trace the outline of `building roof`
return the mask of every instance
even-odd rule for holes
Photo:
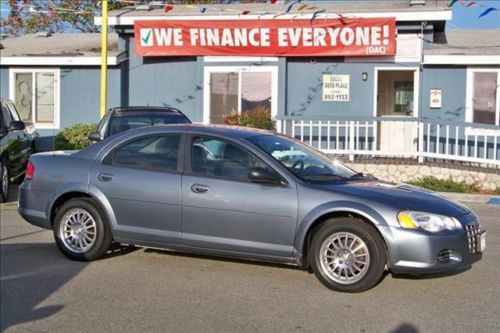
[[[493,29],[489,30],[450,30],[445,33],[436,33],[434,40],[424,51],[424,63],[431,65],[500,65],[500,29]]]
[[[492,29],[490,30],[449,30],[444,33],[436,33],[434,41],[429,48],[425,50],[425,54],[454,55],[500,55],[500,29]]]
[[[354,17],[372,17],[395,16],[396,20],[407,21],[432,20],[442,21],[451,19],[451,9],[447,7],[447,0],[427,0],[424,5],[410,5],[410,0],[372,1],[352,1],[340,0],[338,1],[309,1],[294,4],[289,11],[288,9],[294,2],[262,3],[246,3],[181,5],[173,5],[172,9],[165,13],[164,5],[155,6],[150,4],[150,9],[142,10],[135,6],[131,6],[109,12],[109,25],[133,25],[134,19],[178,19],[195,16],[201,19],[229,19],[268,18],[284,19],[289,18],[309,18],[315,13],[319,14],[318,18],[333,16],[334,18],[338,14],[352,15]],[[95,17],[95,23],[101,25],[101,17]]]
[[[67,64],[68,65],[100,65],[101,37],[100,33],[56,33],[56,34],[45,36],[37,34],[28,34],[17,37],[10,37],[2,39],[1,60],[1,65],[24,65],[23,60],[29,58],[27,65]],[[117,34],[112,33],[108,35],[108,63],[112,65],[117,63],[117,58],[121,53],[118,49],[118,38]]]

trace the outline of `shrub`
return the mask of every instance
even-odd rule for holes
[[[229,125],[235,125],[240,126],[257,128],[270,130],[274,130],[274,122],[271,118],[271,114],[268,108],[261,106],[250,110],[243,112],[239,114],[235,112],[228,116],[223,119],[224,124]]]
[[[413,185],[418,186],[435,191],[442,192],[468,193],[474,193],[479,191],[479,187],[476,183],[472,184],[466,184],[464,181],[460,182],[453,181],[451,178],[447,179],[439,179],[433,176],[429,176],[421,179],[410,181],[408,183]]]
[[[88,138],[88,133],[96,130],[97,126],[96,124],[82,124],[80,123],[66,128],[62,131],[56,135],[54,142],[54,150],[78,150],[88,146],[92,143]]]

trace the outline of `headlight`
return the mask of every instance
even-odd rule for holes
[[[407,211],[403,211],[398,214],[398,221],[401,227],[408,229],[423,229],[430,232],[437,232],[445,230],[457,230],[462,229],[460,222],[456,219],[452,217],[445,216],[423,212]]]

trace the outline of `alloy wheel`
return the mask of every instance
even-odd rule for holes
[[[370,265],[370,254],[367,245],[361,238],[354,234],[349,232],[338,232],[333,234],[324,241],[319,252],[321,267],[324,273],[333,281],[340,284],[353,284],[359,281],[365,276],[369,269]]]

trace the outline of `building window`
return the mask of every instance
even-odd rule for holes
[[[14,102],[23,121],[33,122],[39,128],[59,128],[59,69],[10,69],[10,97]]]
[[[204,123],[221,124],[225,118],[233,113],[240,113],[258,109],[265,109],[269,111],[273,118],[277,113],[277,67],[264,66],[254,67],[221,67],[207,66],[205,69],[205,80]]]
[[[469,69],[467,76],[467,97],[466,106],[467,112],[465,121],[477,124],[496,125],[500,125],[500,89],[498,89],[500,82],[500,70],[496,69]]]

